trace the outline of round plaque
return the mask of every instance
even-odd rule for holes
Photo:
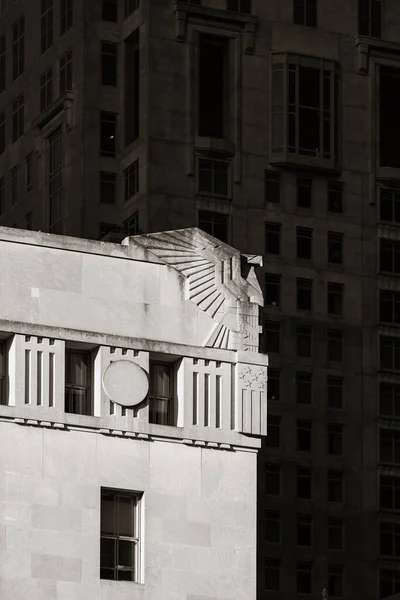
[[[148,376],[144,369],[134,362],[127,360],[118,360],[111,363],[106,369],[103,374],[103,388],[105,393],[113,402],[126,407],[136,406],[146,398],[149,387]]]

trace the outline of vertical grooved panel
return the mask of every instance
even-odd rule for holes
[[[216,379],[216,383],[215,404],[215,424],[216,428],[220,428],[221,426],[221,376],[217,374]]]
[[[197,425],[198,423],[198,375],[195,371],[192,376],[193,376],[193,425]]]
[[[31,351],[29,350],[25,350],[25,404],[29,404],[30,402],[30,392],[31,372]]]
[[[54,397],[55,393],[54,386],[54,360],[55,356],[53,352],[49,353],[49,380],[48,378],[49,384],[48,396],[49,400],[49,407],[53,407],[54,405]]]
[[[210,405],[209,407],[210,399],[210,376],[208,373],[204,374],[204,426],[208,427],[209,425],[210,427]]]
[[[42,364],[43,352],[38,350],[37,354],[36,377],[36,401],[37,405],[42,405]]]

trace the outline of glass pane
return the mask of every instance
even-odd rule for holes
[[[114,580],[115,578],[115,572],[113,569],[101,568],[100,573],[100,577],[101,579]]]
[[[116,565],[116,540],[112,539],[105,538],[101,538],[101,568],[114,568]]]
[[[73,352],[67,354],[67,379],[66,384],[73,384],[81,386],[87,386],[88,380],[88,370],[87,359],[86,355],[78,353],[71,353]]]
[[[118,535],[123,536],[136,537],[134,517],[135,517],[135,501],[130,498],[119,497],[118,506]]]
[[[134,566],[134,542],[129,541],[125,540],[118,540],[118,568],[124,567],[133,568]]]
[[[116,534],[115,525],[114,515],[114,511],[115,505],[113,496],[102,495],[101,502],[101,532],[104,534]]]
[[[159,396],[170,397],[171,386],[170,367],[167,365],[152,365],[151,390],[152,395]]]
[[[320,112],[313,109],[301,108],[299,110],[299,151],[304,150],[316,156],[320,150]]]
[[[299,106],[308,107],[320,108],[320,70],[315,68],[300,66],[299,69]]]

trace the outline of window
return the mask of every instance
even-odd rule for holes
[[[280,285],[281,279],[280,275],[265,274],[265,291],[264,298],[265,306],[280,306]]]
[[[400,510],[400,478],[395,477],[386,475],[380,475],[380,481],[379,485],[380,489],[380,509],[386,510],[392,510],[396,511]]]
[[[139,0],[125,0],[125,17],[127,17],[139,7]]]
[[[328,232],[328,262],[335,264],[342,264],[343,260],[343,234],[334,232]]]
[[[299,277],[296,281],[297,285],[297,310],[304,310],[308,311],[312,310],[312,280],[306,279],[299,279]]]
[[[61,96],[64,92],[72,90],[73,70],[73,62],[72,49],[70,49],[62,55],[60,59],[59,68],[59,92]]]
[[[217,161],[202,159],[198,159],[198,166],[199,170],[198,179],[198,192],[201,193],[228,196],[228,179],[229,167],[228,163]]]
[[[343,424],[328,424],[327,433],[328,436],[327,441],[327,448],[328,454],[333,455],[342,456],[343,436]]]
[[[62,35],[68,31],[73,25],[73,0],[61,0],[60,9],[60,34]]]
[[[280,466],[275,464],[266,463],[265,468],[265,478],[266,494],[271,495],[280,495]]]
[[[400,371],[400,338],[396,338],[385,336],[380,336],[380,368],[389,370],[394,371]]]
[[[32,211],[29,211],[29,212],[25,214],[25,229],[28,230],[32,230],[33,218]]]
[[[307,420],[297,420],[297,450],[300,451],[310,452],[312,444],[312,422]]]
[[[268,422],[268,431],[266,439],[266,446],[272,448],[279,448],[280,444],[280,418],[276,416],[270,416]]]
[[[297,327],[297,354],[299,357],[310,358],[312,351],[312,332],[311,327],[299,326],[301,327]]]
[[[328,330],[327,339],[327,357],[329,362],[337,362],[341,363],[343,359],[343,334],[341,331],[333,330]]]
[[[400,324],[400,292],[381,290],[379,292],[379,307],[380,321],[384,323]]]
[[[273,511],[266,511],[265,516],[265,542],[270,543],[280,544],[280,513]]]
[[[312,229],[300,227],[296,227],[297,245],[297,258],[310,260],[312,257]]]
[[[312,204],[312,180],[308,178],[298,177],[297,180],[297,206],[303,208],[311,208]]]
[[[339,565],[328,565],[328,582],[329,596],[333,598],[342,598],[344,593],[343,576],[343,566]]]
[[[400,524],[398,523],[380,522],[380,555],[395,558],[400,558]]]
[[[358,0],[358,33],[365,36],[379,38],[381,37],[381,25],[382,13],[381,0]]]
[[[297,593],[302,594],[311,594],[312,588],[312,566],[310,562],[298,562],[296,571],[297,575]]]
[[[115,156],[116,150],[116,140],[117,120],[117,116],[115,113],[105,112],[101,112],[100,119],[100,151],[101,155],[106,156]]]
[[[400,431],[395,430],[391,429],[379,429],[379,457],[381,462],[390,463],[400,463]]]
[[[61,128],[59,128],[51,134],[48,139],[48,182],[49,204],[49,233],[62,234],[63,232],[64,209],[63,204],[63,181],[62,177],[63,159],[63,141]]]
[[[0,37],[0,93],[4,92],[6,85],[6,36],[4,35]]]
[[[273,222],[266,222],[265,225],[266,247],[266,253],[279,255],[280,253],[281,224]]]
[[[384,239],[380,239],[380,270],[385,271],[391,273],[400,273],[400,242],[392,240]]]
[[[339,83],[338,68],[334,62],[316,58],[287,54],[274,54],[273,58],[272,73],[272,155],[277,154],[308,156],[315,159],[329,161],[338,160],[339,148],[338,129],[339,103],[338,97]]]
[[[25,47],[25,25],[24,16],[23,16],[15,22],[12,27],[12,58],[13,62],[12,73],[12,81],[16,80],[24,71]]]
[[[102,15],[101,17],[103,21],[118,22],[118,13],[117,9],[118,5],[118,0],[102,0]]]
[[[129,37],[124,40],[125,68],[124,66],[124,126],[125,132],[124,141],[126,147],[139,137],[140,129],[139,117],[140,115],[140,57],[139,34],[139,29],[136,29]]]
[[[116,187],[117,177],[116,173],[108,172],[100,172],[100,202],[106,204],[115,204],[116,200]]]
[[[34,154],[30,153],[26,156],[25,161],[25,181],[26,193],[28,193],[32,191],[33,187],[33,175],[32,171],[33,167],[33,155]]]
[[[90,382],[90,354],[73,350],[66,350],[65,388],[65,412],[69,413],[87,415],[92,414],[92,408]]]
[[[332,283],[328,282],[327,288],[328,304],[328,314],[333,315],[342,316],[343,310],[343,290],[344,286],[341,284]]]
[[[0,112],[0,154],[4,153],[5,149],[6,142],[5,133],[5,112],[4,110]]]
[[[140,494],[113,490],[101,488],[101,509],[100,514],[101,524],[100,579],[131,581],[140,582],[140,565],[141,549],[140,545],[141,535],[140,508]]]
[[[295,24],[304,25],[312,27],[317,27],[317,0],[294,0],[293,5],[293,19]]]
[[[16,166],[11,169],[11,201],[13,205],[17,203],[19,198],[18,179],[18,166]]]
[[[280,563],[279,559],[273,558],[266,558],[265,561],[264,571],[265,573],[265,589],[269,591],[279,591],[280,587]]]
[[[379,576],[379,591],[380,589],[379,597],[382,599],[391,596],[400,592],[400,571],[391,570],[385,569],[380,569]]]
[[[1,177],[0,180],[0,215],[4,214],[4,213],[6,209],[5,187],[5,181],[4,177]]]
[[[280,203],[280,173],[278,172],[265,170],[265,198],[266,202],[276,203],[276,204]]]
[[[343,186],[341,182],[328,182],[328,212],[337,213],[339,214],[343,212]]]
[[[400,223],[400,190],[396,189],[381,188],[379,189],[380,203],[380,220],[393,223]]]
[[[20,94],[13,102],[12,107],[13,112],[12,131],[12,137],[13,143],[22,136],[24,132],[24,95]]]
[[[207,211],[199,211],[198,216],[198,225],[200,229],[204,231],[217,238],[223,242],[227,243],[228,239],[228,215],[224,214],[211,212]]]
[[[397,151],[400,132],[400,116],[397,109],[400,101],[400,69],[391,67],[381,66],[379,70],[379,154],[380,166],[387,167],[400,168],[400,157]]]
[[[329,376],[327,378],[327,390],[328,404],[328,408],[340,410],[343,409],[343,380],[341,377]]]
[[[173,425],[174,419],[174,389],[173,366],[169,364],[159,363],[150,363],[150,379],[149,396],[150,400],[149,409],[149,422],[162,425]]]
[[[41,75],[40,82],[40,107],[41,111],[46,110],[51,104],[53,100],[53,71],[52,66]]]
[[[199,136],[223,138],[226,131],[226,125],[228,121],[229,105],[228,58],[228,40],[214,36],[207,36],[205,35],[200,37],[199,62],[199,78],[198,82],[199,86],[198,129]]]
[[[101,69],[102,85],[113,86],[117,86],[117,44],[108,42],[101,42]]]
[[[41,55],[45,52],[52,46],[53,42],[53,0],[41,0]]]
[[[245,14],[251,14],[251,0],[227,0],[227,9],[228,11],[244,13]]]
[[[0,405],[7,405],[8,401],[6,395],[6,378],[7,374],[6,355],[6,348],[4,342],[0,342]]]
[[[139,190],[139,160],[136,160],[124,170],[124,197],[125,201],[126,201],[136,194]]]
[[[264,328],[265,348],[265,352],[279,353],[280,349],[280,322],[266,320]]]
[[[400,418],[400,385],[391,383],[381,382],[379,384],[379,412],[381,416],[385,416],[389,417]]]
[[[299,404],[304,404],[308,405],[312,404],[312,374],[304,372],[296,372],[296,402]]]
[[[279,401],[280,397],[280,372],[278,369],[274,369],[268,368],[268,376],[267,387],[268,401]]]
[[[344,534],[343,519],[339,518],[328,518],[328,546],[329,550],[342,551],[344,546]]]
[[[299,467],[297,469],[297,497],[301,499],[311,499],[312,491],[312,483],[311,468]]]
[[[117,225],[112,223],[99,223],[99,240],[103,240],[104,238],[110,234],[115,233],[119,233],[121,232],[121,228]]]
[[[137,235],[140,233],[139,226],[139,211],[137,211],[132,215],[128,218],[128,219],[124,221],[124,230],[126,234],[126,235],[131,236]]]
[[[297,545],[309,547],[312,546],[312,516],[307,514],[297,514]]]
[[[341,503],[343,502],[343,473],[339,471],[328,471],[328,502]]]

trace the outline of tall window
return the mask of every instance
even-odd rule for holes
[[[100,202],[107,204],[115,204],[116,200],[116,187],[117,177],[116,173],[108,172],[100,172]]]
[[[251,14],[251,7],[252,1],[250,0],[227,0],[227,9],[228,11],[237,12],[245,14]]]
[[[328,454],[332,455],[341,456],[343,448],[343,424],[332,423],[328,424],[327,431],[327,448]]]
[[[13,102],[12,107],[13,112],[12,131],[12,137],[13,143],[22,136],[24,132],[24,95],[20,94]]]
[[[63,146],[62,131],[60,127],[48,137],[48,182],[49,204],[49,233],[62,234],[63,230],[64,209],[63,204],[62,174],[63,160]]]
[[[280,417],[274,416],[270,416],[268,423],[268,433],[266,441],[266,446],[272,448],[279,448],[280,444]]]
[[[103,21],[118,22],[118,4],[117,0],[102,0],[102,8],[101,17]]]
[[[100,519],[101,525],[100,562],[100,579],[140,582],[141,536],[140,501],[141,495],[131,492],[101,488],[101,497]]]
[[[265,306],[276,306],[276,307],[280,305],[280,295],[281,279],[280,275],[266,274],[265,277],[265,289],[264,296]]]
[[[6,356],[6,347],[4,342],[0,342],[0,405],[7,405],[6,390],[6,377],[7,373]]]
[[[205,159],[198,159],[198,192],[203,193],[217,195],[228,196],[228,184],[229,164],[225,162]]]
[[[343,260],[343,239],[344,237],[342,233],[332,232],[328,232],[327,244],[327,248],[328,262],[334,264],[342,264]]]
[[[0,154],[4,153],[6,145],[6,129],[5,116],[5,112],[3,109],[0,113]]]
[[[1,176],[0,181],[0,215],[4,214],[6,209],[6,205],[5,188],[5,178]]]
[[[328,565],[328,587],[330,596],[334,598],[342,598],[344,594],[344,569],[342,565]]]
[[[60,9],[60,34],[63,35],[67,31],[73,26],[73,0],[61,0]]]
[[[328,314],[333,315],[342,316],[343,312],[343,290],[344,286],[341,284],[339,284],[328,282],[327,290],[328,300]]]
[[[400,223],[400,189],[379,188],[379,195],[380,220],[393,223]]]
[[[343,360],[343,335],[342,331],[336,330],[328,330],[327,339],[327,358],[329,362],[336,362],[341,363]]]
[[[30,153],[25,157],[25,185],[26,193],[28,193],[32,191],[33,187],[33,172],[32,174],[33,167],[33,155],[34,154]]]
[[[41,111],[46,110],[51,104],[53,100],[53,71],[52,66],[41,75],[40,82],[40,107]]]
[[[278,353],[280,350],[280,322],[276,321],[272,321],[266,320],[264,326],[265,352],[269,352]]]
[[[281,540],[280,539],[280,513],[275,511],[266,511],[265,516],[265,541],[268,543],[272,543],[279,544]]]
[[[358,0],[358,34],[366,36],[380,38],[381,36],[382,7],[381,0]]]
[[[0,93],[4,92],[6,85],[6,36],[4,35],[0,37]]]
[[[41,0],[41,55],[45,52],[52,46],[53,42],[53,0]]]
[[[18,201],[19,192],[18,177],[18,166],[14,166],[11,170],[11,199],[12,205],[16,204]]]
[[[277,204],[280,202],[280,172],[265,170],[265,201]]]
[[[265,249],[266,253],[280,255],[281,239],[281,224],[274,222],[265,222]]]
[[[379,487],[380,501],[380,509],[385,510],[400,511],[400,478],[387,475],[380,475]]]
[[[389,167],[400,168],[400,157],[397,151],[400,132],[400,115],[398,109],[400,101],[400,69],[391,67],[381,66],[379,70],[379,158],[381,167]]]
[[[65,412],[70,413],[86,415],[92,414],[91,390],[90,385],[90,354],[73,350],[66,350],[65,388]]]
[[[312,472],[310,468],[304,467],[297,467],[297,497],[301,499],[311,499],[312,495]]]
[[[344,528],[343,519],[333,517],[328,519],[328,547],[330,550],[343,551],[344,545]]]
[[[339,471],[328,471],[328,502],[341,503],[343,502],[344,491],[343,488],[343,473]]]
[[[296,331],[297,335],[297,356],[304,358],[310,358],[312,353],[312,331],[311,327],[305,326],[299,326]]]
[[[125,220],[123,224],[125,233],[128,236],[132,236],[137,235],[140,233],[139,220],[139,211],[135,211],[129,218]]]
[[[268,401],[279,401],[280,397],[280,372],[278,369],[274,369],[268,368],[268,383],[267,387]]]
[[[140,1],[141,0],[125,0],[125,17],[127,17],[132,13],[139,7]]]
[[[206,211],[199,211],[198,216],[198,225],[200,229],[206,232],[222,241],[226,243],[228,240],[228,215],[224,214]]]
[[[308,547],[312,546],[312,516],[307,514],[297,514],[297,545],[302,546]]]
[[[328,196],[328,211],[333,213],[337,213],[339,214],[343,212],[343,183],[334,181],[328,183],[328,190],[327,188]]]
[[[59,66],[59,91],[60,95],[67,91],[72,90],[73,72],[73,64],[72,49],[70,49],[62,55],[60,59]]]
[[[100,149],[101,155],[106,156],[115,156],[116,150],[117,117],[116,113],[105,112],[101,112],[100,119]]]
[[[297,437],[297,451],[309,452],[311,451],[312,443],[312,422],[308,420],[297,420],[297,425],[296,429]]]
[[[341,377],[329,376],[327,378],[327,388],[328,408],[340,410],[343,408],[343,380]]]
[[[280,495],[280,465],[269,463],[265,463],[265,490],[267,495]]]
[[[383,382],[379,382],[379,414],[383,416],[395,418],[400,418],[400,385],[398,384]]]
[[[140,40],[139,29],[136,29],[129,37],[124,40],[125,65],[124,70],[124,122],[125,136],[124,141],[126,147],[139,137],[140,131],[140,125],[139,121],[140,111]]]
[[[316,27],[317,23],[317,0],[293,0],[293,15],[294,23],[308,26],[312,27]]]
[[[150,366],[150,388],[149,392],[150,406],[150,414],[149,419],[150,423],[154,423],[164,425],[173,425],[174,421],[174,388],[173,365],[160,363],[152,363]]]
[[[380,555],[395,558],[400,558],[400,523],[382,522],[380,524]]]
[[[288,54],[273,55],[272,84],[272,154],[290,153],[325,160],[338,160],[338,118],[339,114],[338,91],[339,87],[337,66],[333,62],[320,59]]]
[[[296,232],[297,258],[309,260],[312,258],[312,238],[313,230],[309,228],[297,227]]]
[[[124,170],[124,197],[125,201],[129,200],[133,196],[139,191],[139,160],[136,160]]]
[[[312,204],[312,179],[303,177],[297,177],[297,206],[301,208],[311,208]]]
[[[400,571],[385,569],[380,569],[379,576],[379,598],[381,599],[400,593]]]
[[[312,374],[305,372],[296,372],[296,403],[301,404],[312,405]]]
[[[379,458],[381,462],[396,464],[400,464],[400,431],[392,429],[379,429]]]
[[[265,589],[268,591],[279,591],[280,587],[280,560],[275,558],[266,558],[264,563],[265,583]]]
[[[28,211],[25,215],[25,229],[28,230],[32,230],[33,222],[33,215],[32,211]]]
[[[390,273],[400,273],[400,242],[395,240],[386,239],[380,238],[380,271],[384,271]]]
[[[299,277],[296,281],[297,289],[297,310],[303,310],[308,311],[312,310],[312,280],[306,279],[300,279]]]
[[[202,36],[200,40],[199,59],[199,76],[198,81],[199,85],[198,128],[198,134],[202,136],[219,138],[223,138],[226,130],[229,108],[228,56],[228,41],[223,38],[219,38],[215,36]]]
[[[391,337],[387,336],[380,336],[380,368],[385,370],[394,371],[400,371],[400,338]]]
[[[312,590],[312,564],[309,562],[298,562],[296,571],[297,575],[297,594],[311,594]]]
[[[25,49],[25,23],[24,16],[23,16],[15,22],[12,27],[12,52],[13,60],[12,77],[13,81],[19,77],[23,73],[24,69]]]
[[[101,42],[101,69],[102,85],[113,86],[117,86],[117,44],[109,42]]]

